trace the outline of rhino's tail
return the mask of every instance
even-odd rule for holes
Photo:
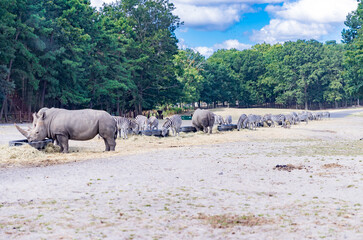
[[[114,137],[115,141],[117,139],[117,135],[118,131],[117,126],[115,128]]]

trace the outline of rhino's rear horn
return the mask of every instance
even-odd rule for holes
[[[14,124],[15,126],[21,134],[27,138],[29,137],[29,131],[27,131],[18,126],[19,125]]]

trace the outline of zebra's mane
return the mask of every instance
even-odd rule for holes
[[[171,121],[171,119],[167,117],[166,119],[165,117],[166,120],[162,126],[163,127],[165,127],[166,124]]]

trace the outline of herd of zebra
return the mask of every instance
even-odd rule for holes
[[[158,130],[159,125],[159,121],[156,117],[152,116],[148,118],[142,115],[136,115],[135,119],[131,118],[127,118],[118,116],[113,116],[116,122],[117,126],[118,136],[127,139],[127,135],[130,131],[137,135],[140,131],[151,130]],[[177,115],[173,115],[173,116],[166,118],[164,123],[162,126],[162,135],[165,136],[170,128],[172,130],[174,137],[176,134],[179,136],[180,129],[182,122],[181,116]]]
[[[330,112],[310,112],[304,111],[299,113],[293,112],[289,114],[279,114],[275,115],[271,114],[265,114],[264,116],[252,114],[247,115],[242,113],[239,118],[236,126],[238,130],[245,129],[256,130],[257,127],[263,127],[265,124],[270,127],[271,126],[280,125],[283,127],[288,128],[301,122],[307,122],[313,120],[320,120],[323,118],[330,118]],[[140,131],[151,130],[158,130],[159,125],[159,121],[156,117],[152,116],[148,118],[142,115],[137,115],[135,119],[117,116],[113,116],[117,125],[117,130],[119,138],[128,139],[128,133],[140,134]],[[182,123],[182,119],[180,115],[173,115],[173,116],[166,118],[161,130],[162,135],[165,136],[170,128],[174,136],[179,135]],[[215,115],[214,113],[215,124],[220,126],[232,124],[232,116],[228,115],[224,118],[220,115]]]
[[[293,125],[297,124],[301,122],[306,122],[307,125],[309,120],[320,120],[323,118],[330,118],[330,112],[310,112],[304,111],[300,113],[293,112],[289,114],[279,114],[275,115],[271,114],[265,114],[264,116],[251,114],[248,115],[244,114],[241,115],[237,123],[237,129],[239,130],[242,128],[247,128],[251,130],[254,129],[256,130],[257,127],[263,127],[265,124],[270,127],[271,126],[275,127],[275,124],[280,125],[285,128],[289,128]],[[224,123],[231,123],[231,116],[227,116]],[[220,120],[220,115],[219,118]]]

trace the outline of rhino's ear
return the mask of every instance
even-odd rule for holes
[[[40,119],[44,120],[46,116],[46,113],[44,112],[42,112],[39,117]]]

